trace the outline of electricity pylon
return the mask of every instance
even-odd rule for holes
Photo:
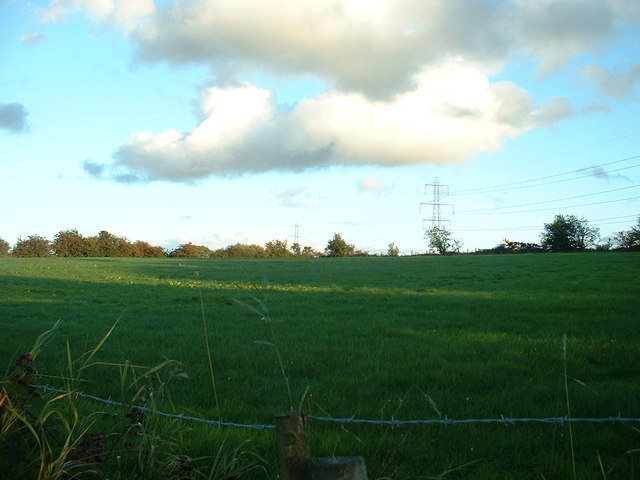
[[[296,221],[296,224],[291,226],[294,227],[294,244],[299,244],[300,237],[299,232],[299,225]]]
[[[453,203],[445,203],[441,201],[441,198],[448,195],[448,185],[440,184],[438,177],[436,177],[434,183],[425,185],[425,195],[427,192],[427,188],[431,188],[433,191],[433,201],[421,203],[420,205],[431,205],[432,207],[431,228],[439,228],[449,230],[450,228],[450,220],[442,218],[442,207],[451,207],[451,213],[453,213]],[[424,218],[422,227],[427,220]]]

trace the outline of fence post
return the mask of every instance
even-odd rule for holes
[[[276,423],[276,436],[278,453],[280,462],[281,480],[311,480],[311,467],[307,433],[308,424],[306,416],[300,412],[288,412],[275,415]]]

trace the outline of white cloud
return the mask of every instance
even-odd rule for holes
[[[635,96],[635,88],[640,82],[640,65],[636,65],[625,70],[613,73],[601,66],[597,65],[590,65],[585,70],[585,74],[588,80],[594,83],[598,89],[603,95],[616,99],[623,99]]]
[[[498,151],[506,138],[515,137],[540,124],[549,124],[571,114],[571,107],[564,99],[556,99],[537,110],[528,92],[509,82],[491,83],[485,74],[458,59],[433,68],[425,69],[414,77],[415,89],[394,96],[390,101],[372,100],[360,94],[331,91],[302,101],[292,110],[284,110],[276,104],[272,92],[247,84],[230,87],[209,87],[204,90],[200,106],[202,121],[192,132],[180,132],[170,129],[160,133],[143,132],[134,134],[115,153],[116,167],[120,168],[119,175],[134,175],[140,179],[182,181],[186,182],[214,175],[225,175],[274,170],[300,171],[305,169],[330,165],[371,164],[390,166],[425,163],[456,163],[478,152]]]
[[[511,36],[521,51],[538,56],[540,60],[540,71],[544,76],[556,70],[572,57],[583,53],[600,45],[604,45],[612,38],[616,31],[617,11],[608,0],[535,0],[518,0],[513,2],[509,27]]]
[[[386,189],[387,187],[384,182],[380,179],[376,177],[368,177],[361,180],[359,184],[359,190],[366,192],[379,192]]]
[[[126,32],[130,32],[137,28],[147,17],[155,13],[155,6],[153,0],[120,0],[115,3],[115,5],[111,15],[111,20],[115,25],[122,26]]]
[[[70,15],[76,13],[84,13],[90,18],[96,21],[104,20],[116,27],[121,27],[128,33],[139,27],[144,19],[155,13],[155,5],[153,0],[52,0],[47,7],[36,9],[40,16],[45,22],[58,22],[63,21]]]
[[[20,37],[20,39],[21,43],[26,44],[34,44],[39,42],[43,40],[44,39],[44,35],[42,33],[38,32],[31,32]]]
[[[198,238],[191,240],[193,244],[203,245],[214,250],[226,247],[230,245],[234,245],[239,243],[245,245],[255,244],[258,245],[263,245],[267,242],[263,237],[253,232],[225,232],[223,233]],[[187,243],[185,240],[181,243]]]
[[[347,164],[398,165],[459,162],[479,152],[499,151],[504,141],[542,125],[547,126],[575,114],[567,98],[558,97],[539,106],[526,90],[509,81],[494,82],[490,80],[509,60],[523,55],[537,60],[540,73],[550,74],[566,64],[569,59],[608,46],[625,22],[640,21],[640,10],[621,0],[477,0],[326,0],[321,2],[245,0],[186,0],[154,4],[152,0],[53,0],[40,12],[48,21],[59,21],[75,11],[124,29],[135,46],[138,60],[177,63],[201,62],[210,66],[216,84],[203,90],[199,123],[192,131],[136,132],[116,152],[109,176],[127,182],[161,179],[188,182],[213,175],[227,175],[274,170],[300,171],[310,168]],[[327,90],[286,109],[277,104],[274,93],[246,82],[257,69],[263,76],[316,78]],[[594,70],[591,77],[602,84],[612,85],[611,78]],[[623,91],[634,76],[611,91]]]
[[[42,19],[46,22],[57,22],[64,21],[71,13],[82,12],[93,18],[100,19],[108,16],[113,10],[113,0],[52,0],[47,7],[38,8],[37,11]]]
[[[279,205],[288,208],[297,208],[305,206],[305,196],[307,189],[305,188],[300,188],[298,189],[288,190],[284,192],[280,192],[276,194],[276,199]]]
[[[245,170],[266,170],[258,164],[251,168],[254,158],[243,158],[241,154],[244,143],[258,127],[269,124],[275,114],[275,106],[271,92],[246,84],[242,86],[223,89],[214,86],[205,90],[201,103],[201,110],[204,120],[191,133],[183,133],[170,129],[155,135],[149,132],[136,133],[131,136],[127,144],[120,147],[116,154],[118,163],[134,173],[139,173],[148,178],[187,181],[208,176],[214,173],[221,174],[240,173]]]
[[[415,78],[416,88],[395,96],[391,102],[372,101],[359,94],[329,93],[300,103],[294,114],[303,128],[316,142],[333,145],[334,158],[344,163],[369,163],[383,165],[430,163],[448,163],[460,161],[477,152],[498,150],[505,138],[518,135],[532,127],[531,116],[533,103],[526,92],[509,82],[490,83],[485,74],[458,61],[454,61],[438,67],[423,70]]]
[[[156,242],[170,251],[176,248],[180,245],[190,243],[205,246],[213,250],[221,249],[231,245],[240,244],[247,245],[254,244],[263,246],[267,242],[263,237],[253,232],[248,232],[226,232],[209,235],[187,235],[166,239],[161,242]],[[183,216],[182,219],[188,221],[192,218],[189,216]]]
[[[425,65],[453,55],[467,55],[479,62],[503,57],[508,47],[499,29],[487,28],[496,9],[493,3],[472,3],[455,0],[443,2],[425,2],[412,0],[372,1],[336,0],[321,2],[301,2],[297,0],[283,0],[278,2],[221,0],[176,2],[170,8],[158,11],[150,25],[138,32],[140,57],[149,60],[167,60],[177,63],[200,61],[211,63],[215,70],[259,65],[272,72],[314,74],[340,90],[365,92],[369,96],[381,98],[410,87],[413,75]]]
[[[555,97],[536,112],[534,112],[533,117],[540,125],[548,126],[575,115],[575,113],[571,104],[568,99],[561,97]]]
[[[387,98],[410,87],[415,74],[426,66],[440,63],[446,59],[460,56],[487,72],[496,70],[514,54],[522,53],[539,58],[541,73],[548,74],[563,65],[570,58],[607,44],[616,33],[621,23],[640,19],[640,9],[623,0],[512,0],[508,1],[424,0],[332,0],[320,2],[244,0],[186,0],[158,10],[147,26],[137,32],[140,58],[148,60],[167,60],[174,63],[205,62],[228,75],[230,71],[258,65],[273,73],[314,74],[338,90],[360,92],[371,98]]]

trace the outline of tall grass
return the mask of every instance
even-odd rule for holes
[[[283,378],[285,387],[289,398],[289,409],[293,412],[293,398],[288,376],[285,370],[285,365],[277,341],[273,324],[279,321],[272,318],[269,312],[268,301],[268,282],[265,281],[265,284],[260,288],[253,286],[252,291],[244,289],[240,289],[245,299],[241,300],[234,296],[232,300],[241,306],[256,314],[260,317],[260,321],[266,323],[269,327],[271,341],[258,340],[254,340],[252,344],[259,345],[265,345],[274,348],[276,355],[279,368]]]
[[[215,406],[216,410],[219,410],[219,404],[217,392],[213,362],[212,357],[212,353],[210,344],[209,340],[207,324],[205,312],[204,302],[202,294],[202,289],[200,284],[198,288],[199,293],[203,327],[203,333],[205,342],[209,371],[211,379],[212,390],[215,402]],[[195,275],[199,277],[199,272],[195,271]]]
[[[563,370],[564,388],[566,404],[566,411],[567,417],[571,417],[571,413],[570,404],[568,384],[567,365],[567,337],[565,333],[562,339],[562,358]],[[571,462],[573,478],[577,479],[576,471],[575,450],[574,445],[572,424],[570,422],[568,426],[570,444]]]
[[[187,377],[175,361],[167,360],[151,368],[129,364],[107,364],[118,370],[122,398],[116,411],[95,411],[80,403],[77,393],[91,367],[106,364],[92,361],[112,333],[115,324],[94,347],[74,359],[68,343],[66,351],[67,362],[62,381],[65,389],[44,388],[35,382],[51,380],[39,374],[34,366],[43,350],[60,326],[57,322],[53,328],[40,335],[30,351],[19,356],[14,370],[0,384],[0,471],[3,478],[30,478],[41,480],[102,478],[115,480],[146,479],[186,480],[196,478],[215,480],[238,478],[263,469],[264,460],[248,451],[245,441],[231,448],[222,437],[215,455],[196,458],[189,454],[189,427],[177,420],[169,421],[157,415],[158,408],[167,409],[173,407],[168,384]]]

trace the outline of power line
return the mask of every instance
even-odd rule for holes
[[[626,198],[607,201],[597,202],[582,204],[566,206],[561,206],[548,208],[528,210],[523,210],[504,212],[499,212],[502,214],[510,214],[529,213],[538,212],[561,209],[575,208],[579,207],[600,205],[627,201],[636,200],[640,199],[640,197],[630,197]],[[493,212],[473,213],[463,213],[459,212],[460,215],[484,215],[493,214]]]
[[[543,229],[545,225],[530,225],[528,226],[507,227],[495,228],[471,229],[455,229],[459,232],[480,232],[521,231],[531,231]],[[634,215],[628,215],[626,216],[612,217],[590,220],[589,223],[593,225],[608,225],[619,224],[626,220],[633,220],[638,217]]]
[[[519,185],[523,185],[529,183],[565,176],[570,174],[574,174],[583,170],[587,170],[587,168],[582,168],[584,169],[573,170],[561,173],[530,179],[485,187],[481,187],[457,191],[452,193],[451,196],[471,195],[492,193],[498,191],[512,190],[518,188],[529,188],[537,186],[543,186],[549,184],[575,180],[596,175],[595,173],[574,178],[562,180],[555,182],[548,182],[534,185],[517,187]],[[593,167],[601,167],[623,162],[635,159],[640,158],[640,155],[637,155],[602,164],[596,165]],[[634,165],[634,166],[613,170],[613,172],[629,168],[635,168],[640,165]]]
[[[525,189],[528,188],[532,188],[573,181],[579,180],[585,178],[597,176],[604,174],[608,175],[608,174],[630,169],[640,167],[640,164],[629,166],[603,172],[596,172],[571,178],[564,179],[547,182],[528,185],[517,186],[509,188],[503,188],[491,190],[486,190],[469,193],[460,193],[458,194],[454,193],[450,196],[455,196],[488,194],[498,192],[503,193],[508,191]],[[574,172],[577,172],[588,169],[581,169]]]
[[[636,184],[631,186],[593,193],[561,198],[557,199],[529,203],[525,204],[521,204],[506,206],[483,208],[484,209],[467,210],[459,211],[458,214],[467,214],[475,212],[491,212],[498,210],[523,207],[557,202],[574,199],[587,197],[620,191],[638,187],[639,185]]]

